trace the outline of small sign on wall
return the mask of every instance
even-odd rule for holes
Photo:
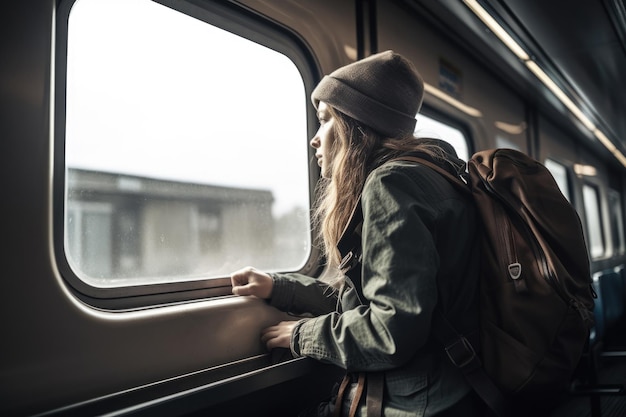
[[[460,100],[462,98],[463,82],[462,84],[463,79],[461,71],[449,62],[441,58],[439,59],[439,89],[444,92],[453,97]]]

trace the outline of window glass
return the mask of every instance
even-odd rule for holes
[[[619,192],[615,190],[611,189],[608,194],[609,200],[609,210],[611,218],[611,233],[613,248],[616,253],[624,253],[626,246],[624,231],[624,223],[622,203]]]
[[[514,149],[525,153],[516,142],[506,137],[497,134],[496,139],[496,147],[499,148]]]
[[[560,190],[567,200],[571,202],[570,194],[569,189],[569,181],[567,173],[567,168],[563,165],[557,162],[550,159],[547,159],[544,164],[551,173],[555,180]]]
[[[77,0],[70,11],[68,27],[65,133],[66,194],[65,207],[65,252],[70,265],[77,276],[95,287],[113,287],[218,277],[250,264],[269,271],[298,270],[307,261],[311,248],[306,96],[303,79],[296,65],[284,54],[149,0]]]
[[[590,254],[592,258],[597,258],[605,254],[605,246],[603,241],[602,224],[599,201],[599,194],[597,188],[588,184],[583,184],[583,198],[588,236],[587,235]]]
[[[422,114],[417,114],[416,118],[417,120],[415,131],[415,135],[418,137],[427,137],[441,139],[451,144],[455,149],[459,158],[460,158],[467,162],[469,155],[468,140],[461,130],[438,121]]]

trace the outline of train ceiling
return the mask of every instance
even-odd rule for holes
[[[469,50],[478,54],[494,65],[494,70],[501,73],[502,77],[530,92],[527,99],[534,100],[537,94],[538,77],[530,72],[525,62],[508,50],[480,18],[469,7],[468,3],[477,3],[509,34],[567,95],[600,133],[590,129],[591,146],[601,147],[602,134],[612,142],[621,156],[626,155],[626,8],[622,0],[407,0],[407,4],[429,17],[448,31],[453,30],[452,35],[465,44]],[[546,98],[543,102],[554,102],[553,94],[543,87],[542,95]],[[562,106],[559,113],[571,115],[571,111]],[[626,159],[618,159],[625,166]]]

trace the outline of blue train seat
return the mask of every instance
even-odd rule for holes
[[[590,333],[588,346],[583,359],[579,368],[579,381],[573,388],[572,393],[576,395],[589,396],[591,404],[591,417],[600,417],[602,413],[600,397],[608,395],[626,395],[626,387],[622,384],[605,384],[600,381],[600,372],[602,365],[602,359],[606,357],[626,357],[626,348],[616,347],[612,342],[622,336],[620,332],[626,319],[626,311],[624,305],[626,301],[626,273],[624,265],[616,268],[597,272],[593,275],[592,284],[593,288],[597,295],[594,308],[594,315],[595,323]]]

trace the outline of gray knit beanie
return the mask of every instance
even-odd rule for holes
[[[416,121],[415,116],[420,109],[423,97],[423,80],[410,61],[393,51],[384,51],[340,68],[323,78],[313,92],[311,98],[315,107],[322,101],[380,133],[388,137],[393,137],[413,133]]]

